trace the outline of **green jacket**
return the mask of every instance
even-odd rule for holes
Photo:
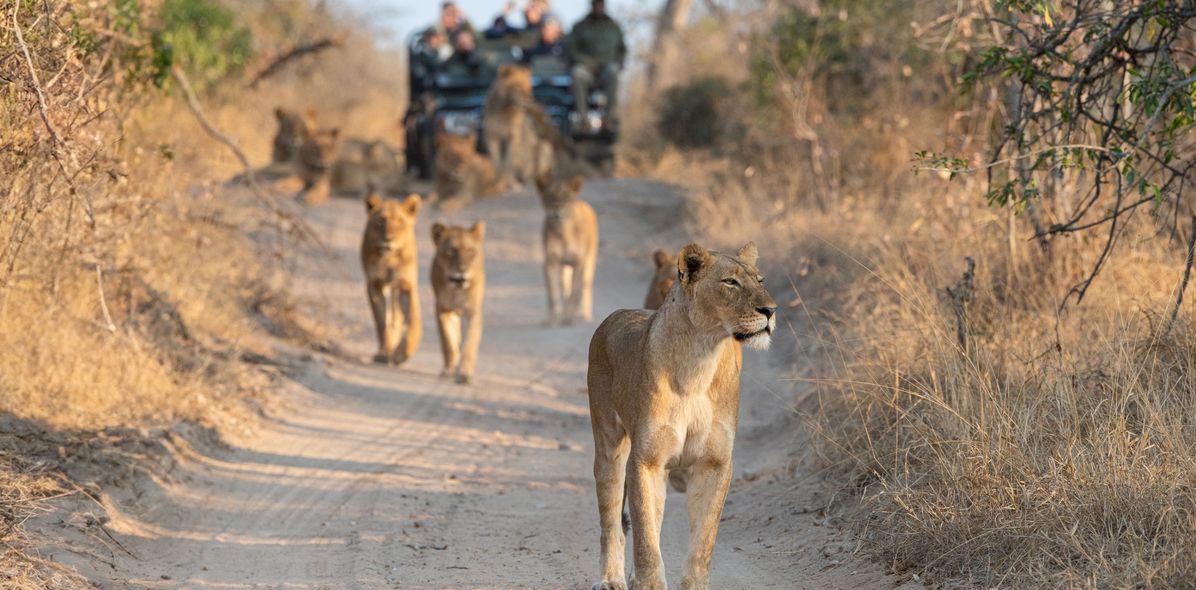
[[[566,41],[566,54],[573,63],[592,67],[606,64],[615,63],[621,67],[624,63],[627,51],[622,32],[617,23],[607,15],[589,14],[582,20],[575,24]]]

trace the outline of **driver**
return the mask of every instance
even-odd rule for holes
[[[548,17],[540,28],[538,43],[524,52],[523,61],[530,64],[536,57],[552,57],[561,58],[566,54],[560,22],[554,17]]]
[[[565,43],[566,55],[572,64],[573,90],[576,110],[582,111],[586,110],[590,89],[596,81],[607,97],[608,113],[605,119],[608,126],[613,125],[615,116],[619,73],[625,61],[627,51],[622,31],[617,23],[605,13],[605,0],[592,0],[590,13],[574,26]]]

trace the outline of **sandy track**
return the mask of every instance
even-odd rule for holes
[[[545,305],[539,241],[540,209],[533,195],[521,194],[481,202],[446,219],[458,223],[488,221],[486,323],[475,384],[462,387],[437,377],[440,365],[429,285],[423,283],[424,341],[415,358],[400,370],[364,364],[375,346],[356,254],[365,213],[357,202],[336,201],[311,211],[309,216],[341,260],[336,264],[309,262],[300,269],[302,292],[327,298],[335,320],[346,329],[345,358],[321,357],[300,363],[280,396],[285,400],[252,436],[231,440],[231,449],[193,448],[176,439],[174,472],[145,482],[138,492],[108,506],[108,530],[127,551],[81,547],[82,541],[65,536],[46,552],[105,588],[588,588],[597,568],[597,519],[590,472],[592,453],[584,389],[585,352],[594,324],[562,328],[544,328]],[[712,565],[715,588],[892,588],[895,584],[876,567],[849,554],[854,547],[843,533],[821,521],[819,488],[794,473],[797,432],[786,410],[792,392],[763,353],[748,356],[736,473]],[[596,274],[595,317],[641,303],[650,273],[650,253],[657,247],[676,249],[686,241],[675,227],[681,199],[666,187],[638,180],[592,182],[583,193],[596,207],[602,228],[602,261]],[[670,581],[679,581],[687,535],[682,495],[669,492],[663,543]],[[427,227],[442,215],[424,210],[419,229],[423,280],[431,253]]]

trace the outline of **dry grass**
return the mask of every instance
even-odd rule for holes
[[[1058,309],[1063,297],[1097,260],[1103,235],[1058,240],[1047,257],[1029,239],[1026,221],[983,203],[983,178],[965,177],[949,182],[937,176],[910,172],[913,151],[944,148],[963,154],[982,153],[996,113],[983,96],[970,103],[949,95],[925,96],[948,75],[933,69],[926,76],[878,72],[874,98],[848,116],[835,116],[826,96],[810,95],[804,104],[789,103],[792,119],[752,125],[737,150],[681,152],[642,137],[623,158],[629,170],[689,187],[692,228],[715,246],[731,246],[753,237],[760,245],[772,292],[792,307],[781,321],[798,325],[801,354],[793,362],[810,395],[803,411],[827,473],[864,502],[856,527],[868,550],[896,571],[911,571],[932,582],[990,587],[1133,588],[1190,587],[1196,576],[1196,365],[1196,328],[1187,302],[1174,326],[1166,325],[1183,269],[1184,245],[1160,239],[1147,211],[1127,221],[1114,258],[1081,304]],[[960,281],[966,255],[978,262],[971,297],[965,307],[962,346],[955,307],[946,289]]]
[[[27,553],[22,523],[43,499],[69,488],[61,463],[74,461],[70,448],[106,438],[97,434],[112,429],[143,433],[188,422],[219,429],[245,423],[245,401],[268,387],[270,375],[251,364],[273,352],[272,334],[320,349],[331,349],[330,330],[306,314],[311,304],[288,296],[288,270],[298,253],[320,253],[320,245],[301,238],[295,219],[278,215],[278,208],[295,214],[300,207],[281,192],[267,208],[242,188],[225,189],[220,181],[240,171],[232,154],[207,137],[175,92],[158,91],[145,77],[148,40],[135,37],[153,26],[157,2],[142,3],[137,23],[110,3],[0,3],[0,46],[19,49],[0,55],[0,217],[0,408],[0,426],[13,420],[28,427],[23,439],[0,427],[0,542],[0,588],[69,587],[78,580]],[[259,163],[268,162],[274,106],[320,109],[322,125],[342,127],[347,134],[401,141],[401,69],[375,69],[381,58],[366,30],[347,37],[344,47],[294,62],[254,90],[244,82],[299,39],[328,37],[360,23],[337,20],[301,1],[239,7],[237,17],[252,30],[258,55],[244,74],[200,96],[208,115]],[[347,87],[360,88],[355,95],[338,91]],[[58,453],[43,453],[51,440]]]

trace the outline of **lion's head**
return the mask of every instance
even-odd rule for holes
[[[413,241],[416,218],[422,203],[421,197],[417,194],[412,194],[402,201],[384,198],[376,193],[372,193],[365,199],[368,216],[367,236],[372,235],[376,244],[386,250],[400,250],[406,242]]]
[[[512,94],[521,94],[530,96],[532,92],[532,73],[530,68],[514,64],[505,64],[499,66],[496,79],[494,85]]]
[[[432,226],[431,232],[436,251],[433,264],[442,274],[451,286],[461,289],[467,289],[477,278],[476,274],[480,272],[480,264],[482,260],[482,244],[485,232],[485,223],[478,221],[471,228],[459,227],[452,227],[437,223]]]
[[[327,172],[333,161],[338,146],[339,128],[314,130],[307,133],[300,148],[299,155],[300,175],[308,189]]]
[[[542,177],[536,179],[536,184],[543,207],[550,214],[557,212],[577,198],[581,191],[584,184],[584,177],[579,175],[573,177],[567,181],[555,181],[550,178]]]
[[[677,274],[676,257],[664,250],[657,250],[653,255],[655,270],[644,305],[645,309],[653,310],[659,308],[667,298],[669,292],[673,287]]]
[[[306,136],[316,128],[316,113],[315,109],[309,109],[305,114],[279,107],[274,111],[278,125],[278,129],[273,140],[273,161],[278,162],[288,162],[298,156],[302,144]]]
[[[756,267],[758,252],[754,243],[749,242],[734,256],[708,250],[697,244],[691,244],[682,249],[676,264],[679,286],[689,304],[689,319],[697,327],[721,327],[730,336],[750,347],[763,349],[769,346],[775,325],[776,304],[763,285],[763,278]]]

